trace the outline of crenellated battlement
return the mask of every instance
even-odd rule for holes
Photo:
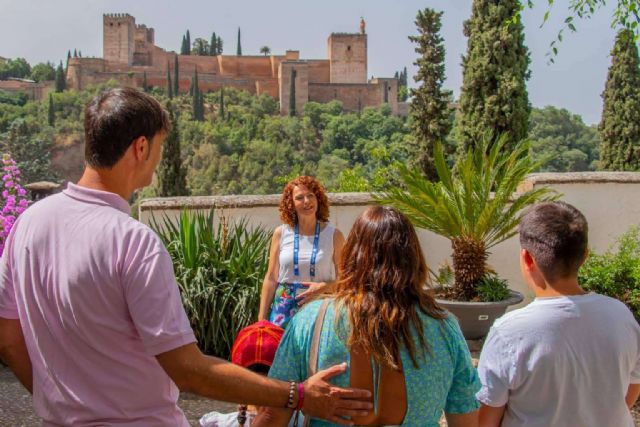
[[[116,19],[131,19],[135,20],[135,18],[131,15],[127,13],[106,13],[108,14],[103,14],[103,18]]]

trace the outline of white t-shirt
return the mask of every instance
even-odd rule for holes
[[[591,427],[634,427],[632,417],[624,399],[630,383],[640,383],[640,327],[628,308],[618,300],[596,294],[588,294],[578,296],[537,298],[526,307],[508,313],[496,321],[489,334],[480,357],[478,372],[483,386],[476,396],[480,402],[493,407],[507,405],[501,427]]]

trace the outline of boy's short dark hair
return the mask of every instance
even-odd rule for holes
[[[133,141],[144,135],[150,143],[158,132],[168,132],[170,125],[169,118],[166,112],[154,98],[134,88],[116,88],[104,92],[95,97],[86,108],[84,120],[85,136],[85,160],[87,164],[95,168],[111,168],[120,160]]]
[[[547,282],[576,275],[585,258],[588,245],[588,222],[582,213],[571,205],[563,202],[549,202],[535,205],[522,218],[519,227],[520,246],[525,249],[531,254]]]

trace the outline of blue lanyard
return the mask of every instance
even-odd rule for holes
[[[315,268],[317,255],[318,251],[320,231],[320,222],[316,221],[315,231],[312,251],[310,263],[310,276],[315,278]],[[300,236],[299,229],[299,224],[297,223],[294,229],[294,275],[299,277],[299,240]]]

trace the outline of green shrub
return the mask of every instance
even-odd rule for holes
[[[266,272],[268,260],[268,250],[271,234],[262,228],[248,228],[245,219],[230,224],[221,216],[218,227],[214,226],[214,210],[207,213],[182,211],[177,224],[165,217],[160,226],[153,218],[152,226],[161,237],[171,256],[183,303],[200,348],[204,353],[227,358],[238,331],[256,320],[260,294],[260,286]]]
[[[505,300],[510,296],[508,284],[506,280],[500,278],[496,275],[490,274],[486,274],[479,282],[476,286],[478,291],[478,299],[482,302],[496,302]]]
[[[640,227],[634,226],[617,240],[616,245],[603,254],[591,253],[579,272],[579,282],[585,290],[592,291],[618,299],[628,306],[636,318],[640,320]]]

